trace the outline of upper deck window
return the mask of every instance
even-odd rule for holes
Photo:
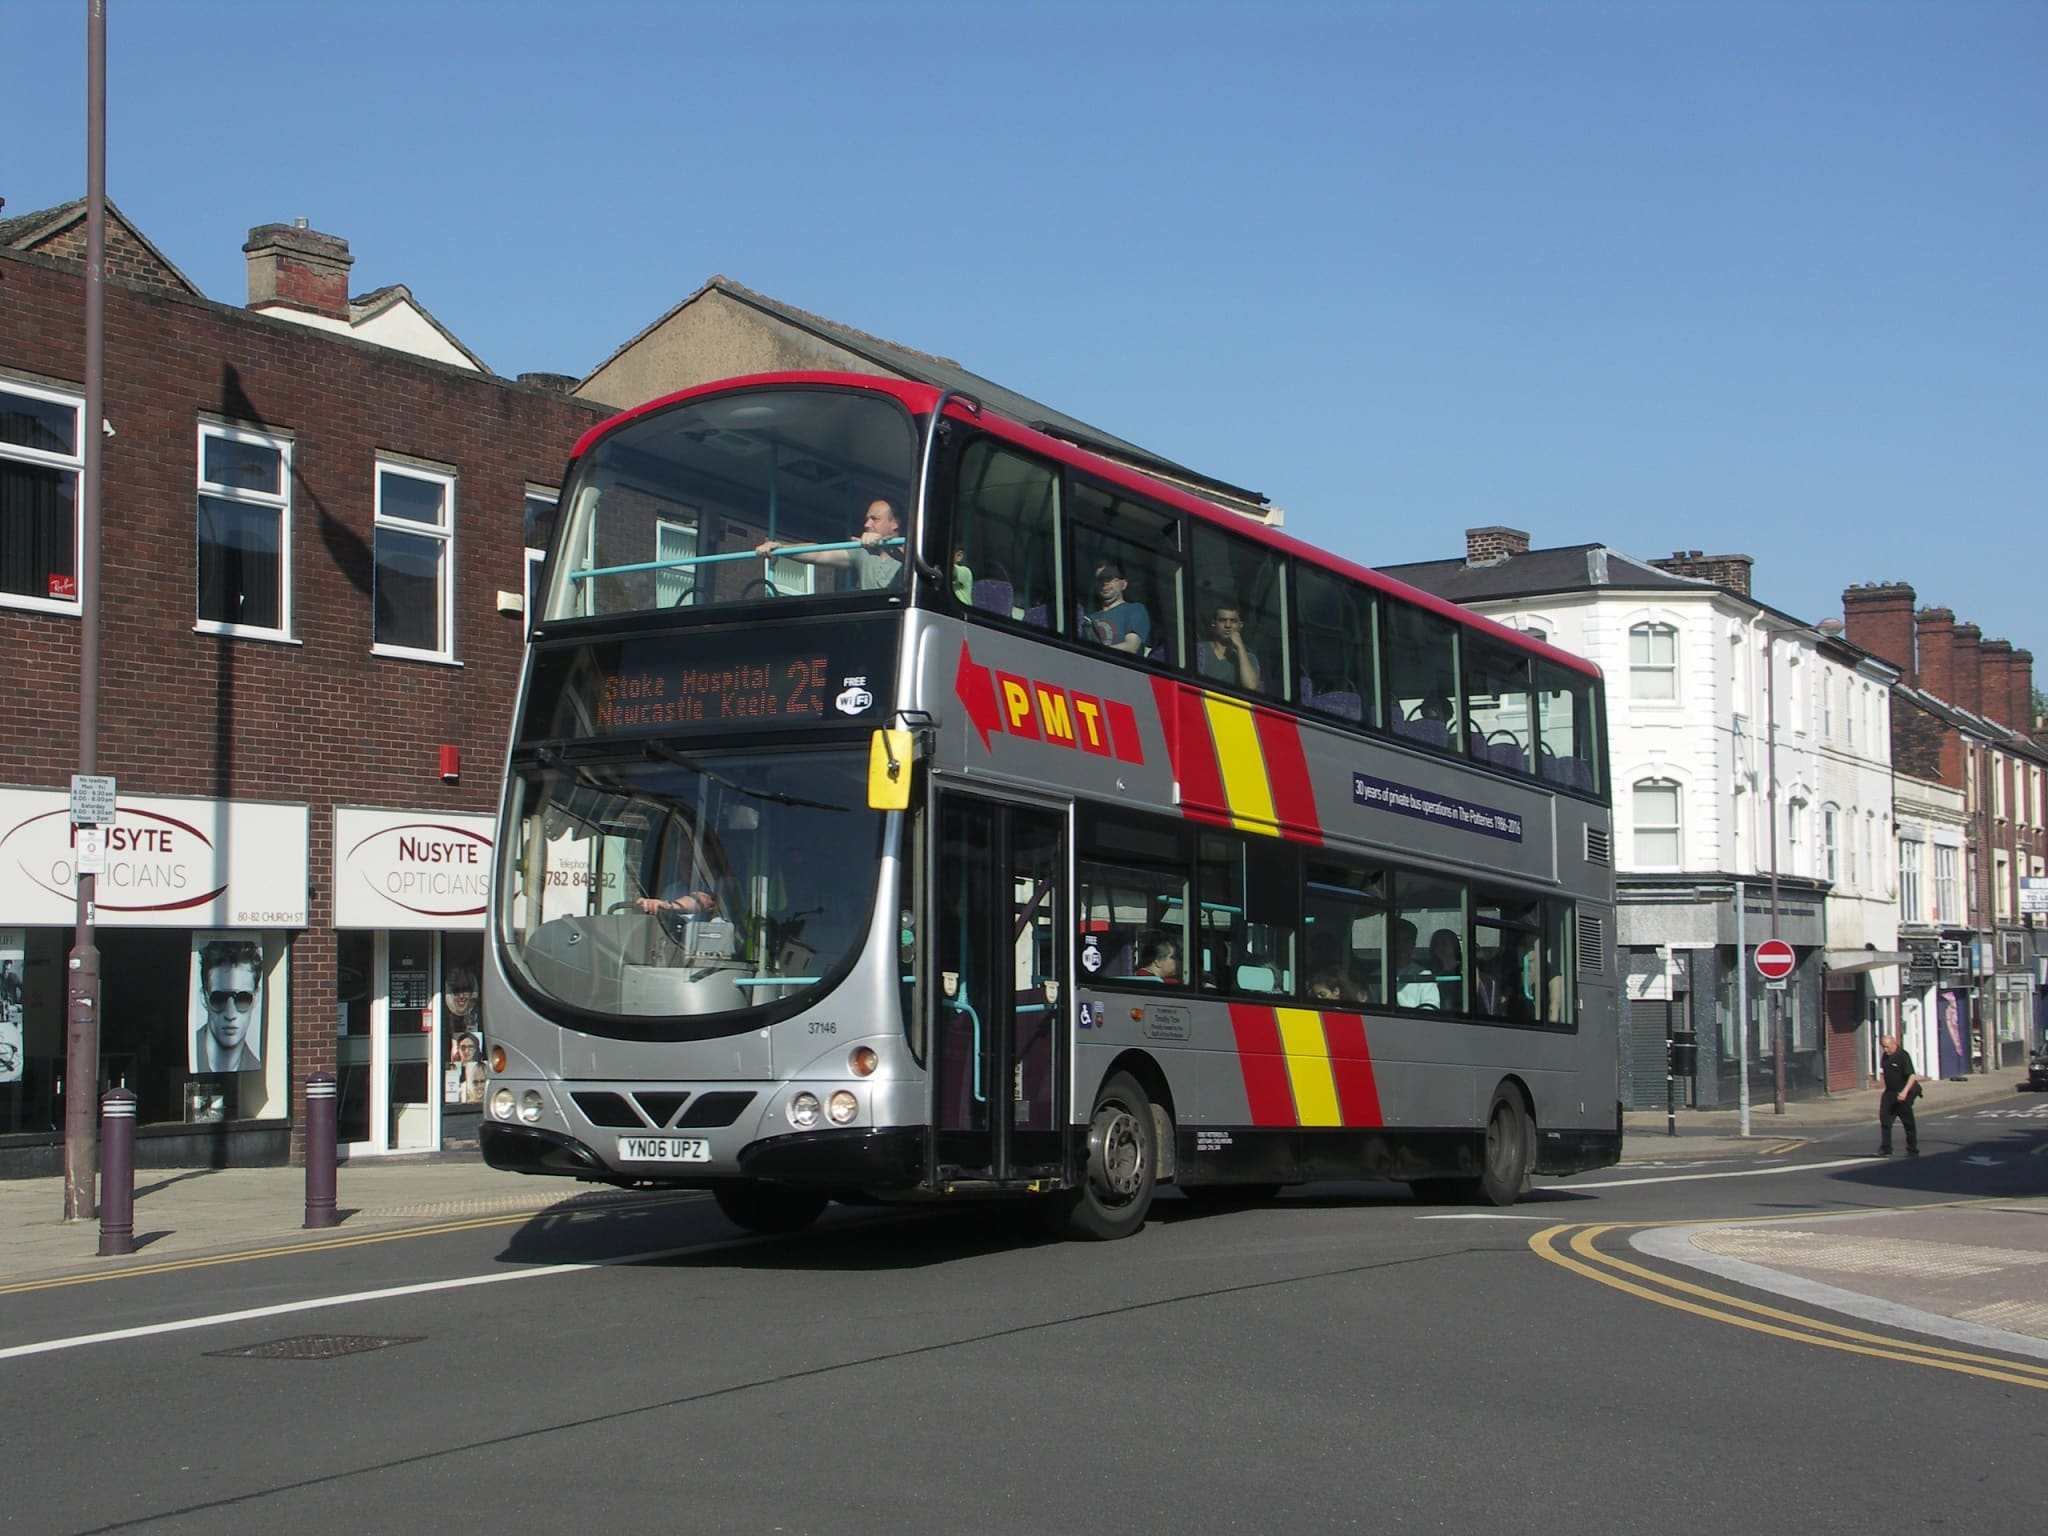
[[[746,390],[697,400],[635,420],[593,446],[568,491],[546,609],[548,620],[905,589],[916,436],[908,414],[893,400],[832,388]]]

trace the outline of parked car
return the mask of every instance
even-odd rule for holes
[[[2044,1041],[2042,1045],[2036,1049],[2029,1059],[2029,1069],[2026,1087],[2038,1091],[2048,1091],[2048,1041]]]

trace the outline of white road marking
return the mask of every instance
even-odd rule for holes
[[[360,1303],[550,1277],[583,1270],[657,1261],[703,1250],[702,1245],[634,1254],[613,1258],[505,1271],[315,1298],[262,1307],[1,1348],[0,1361],[94,1345],[207,1328]]]
[[[1493,1220],[1516,1221],[1548,1221],[1552,1219],[1551,1214],[1530,1215],[1490,1212],[1473,1212],[1469,1213],[1443,1213],[1423,1215],[1415,1219],[1429,1221],[1484,1221]]]
[[[1708,1173],[1694,1173],[1594,1182],[1569,1181],[1550,1186],[1567,1192],[1594,1189],[1605,1189],[1674,1182],[1760,1176],[1825,1170],[1875,1162],[1880,1160],[1868,1157],[1852,1157],[1817,1163],[1792,1165],[1776,1164],[1768,1167]]]

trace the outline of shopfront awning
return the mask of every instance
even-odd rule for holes
[[[1841,974],[1872,971],[1883,967],[1908,965],[1912,958],[1909,952],[1855,949],[1851,950],[1829,950],[1824,953],[1824,968],[1830,972]]]

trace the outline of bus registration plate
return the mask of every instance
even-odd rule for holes
[[[706,1163],[711,1160],[709,1142],[700,1138],[639,1136],[618,1138],[618,1156],[621,1161]]]

